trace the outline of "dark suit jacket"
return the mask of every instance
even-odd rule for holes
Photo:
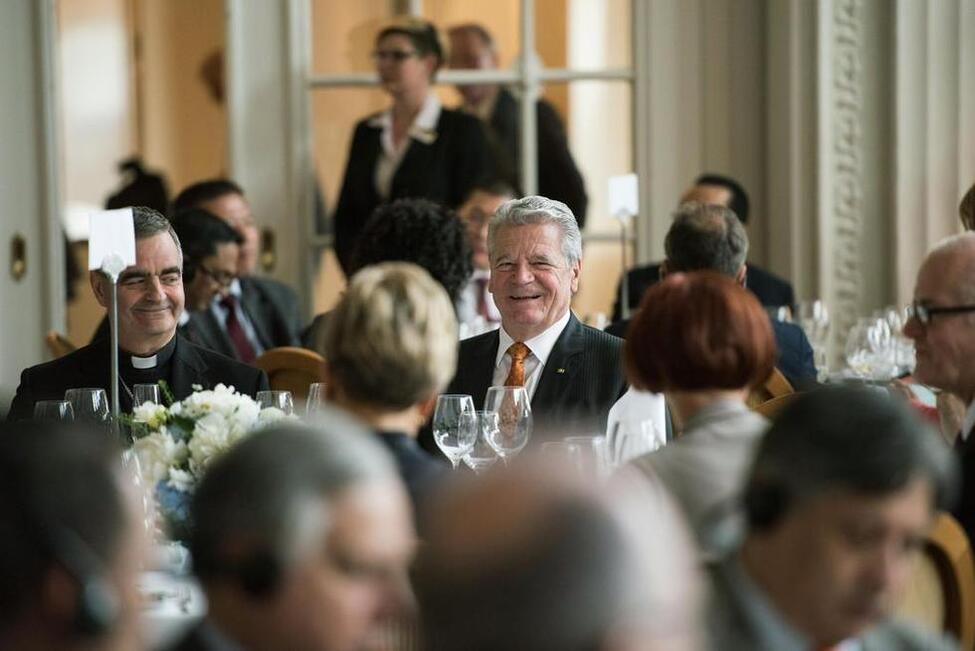
[[[817,375],[812,348],[803,330],[797,325],[770,319],[777,347],[778,355],[776,362],[776,366],[796,389],[803,390],[811,387],[816,383]],[[605,332],[625,339],[631,319],[624,319],[616,322],[607,327]]]
[[[399,432],[376,432],[377,437],[392,455],[412,501],[417,530],[423,533],[424,512],[430,493],[439,483],[448,477],[448,466],[419,446],[415,439]]]
[[[553,106],[547,101],[541,99],[536,102],[538,177],[537,189],[539,195],[565,202],[576,217],[580,228],[584,226],[588,201],[584,180],[571,154],[562,120]],[[496,174],[516,187],[520,187],[520,108],[518,100],[506,89],[502,88],[498,95],[490,120],[489,138],[495,161]]]
[[[533,440],[540,441],[571,435],[605,433],[609,409],[626,390],[622,359],[623,340],[580,323],[572,314],[567,325],[557,340],[544,367],[531,403],[533,416]],[[460,342],[456,374],[445,393],[471,394],[476,409],[483,409],[487,389],[491,387],[499,341],[499,331],[495,330]],[[429,430],[421,433],[425,447],[432,444]]]
[[[62,399],[67,389],[82,387],[100,387],[110,394],[109,341],[101,339],[60,358],[31,367],[22,372],[20,383],[7,416],[9,421],[32,418],[35,401],[50,399]],[[268,378],[264,372],[198,346],[177,335],[177,344],[173,355],[170,388],[177,401],[192,394],[194,383],[209,389],[220,383],[234,386],[239,392],[254,397],[257,391],[269,389]],[[130,411],[132,406],[128,395],[123,391],[119,393],[120,407],[123,411]]]
[[[970,540],[975,542],[975,430],[973,430],[958,451],[961,474],[961,493],[956,508],[951,512],[965,530]]]
[[[754,264],[748,262],[746,287],[757,296],[762,305],[768,307],[791,306],[795,304],[794,290],[789,282]],[[631,312],[637,308],[647,288],[659,281],[660,262],[642,266],[634,267],[627,272],[629,305]],[[621,283],[617,285],[612,320],[617,321],[622,318],[622,307],[619,300]]]
[[[478,118],[456,111],[442,108],[437,126],[435,140],[428,144],[412,138],[393,178],[388,201],[408,197],[425,198],[455,209],[463,202],[475,183],[482,179],[490,169],[490,160],[484,130]],[[375,187],[375,171],[382,149],[380,141],[381,129],[369,123],[376,116],[370,116],[357,124],[354,132],[341,191],[334,214],[335,250],[342,268],[347,274],[352,254],[362,228],[374,210],[382,201]]]

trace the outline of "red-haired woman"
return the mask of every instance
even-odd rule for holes
[[[674,273],[648,290],[628,332],[625,353],[626,370],[631,385],[641,390],[664,393],[674,416],[677,438],[665,447],[636,459],[633,463],[653,481],[661,484],[675,496],[706,552],[721,546],[716,538],[733,507],[756,443],[769,423],[746,406],[745,399],[750,389],[762,385],[771,373],[776,356],[775,339],[766,313],[755,297],[730,278],[711,272]]]

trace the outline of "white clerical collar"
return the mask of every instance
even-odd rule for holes
[[[132,366],[137,369],[144,370],[155,368],[158,362],[158,355],[154,354],[146,357],[141,357],[133,355],[130,357]]]
[[[567,325],[572,312],[567,310],[563,317],[537,336],[523,342],[543,366],[546,362],[556,342],[564,329]],[[500,364],[508,349],[515,341],[505,330],[502,324],[500,331],[500,340],[496,358],[496,367]]]
[[[962,441],[967,441],[968,437],[975,425],[975,399],[968,406],[967,412],[962,424],[960,435],[962,437]]]

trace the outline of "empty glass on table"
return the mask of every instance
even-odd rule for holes
[[[325,383],[321,382],[317,382],[310,385],[305,407],[306,407],[306,415],[312,415],[320,411],[325,399]]]
[[[294,409],[293,397],[290,391],[277,391],[272,390],[268,391],[261,391],[257,392],[257,402],[261,409],[270,408],[276,408],[282,411],[286,415],[293,415]]]
[[[35,403],[34,410],[34,419],[44,421],[67,422],[74,420],[73,408],[70,402],[66,400],[40,400]]]
[[[109,419],[109,408],[107,396],[105,390],[101,388],[74,388],[66,391],[64,399],[71,403],[74,413],[76,421],[100,425],[106,424]]]
[[[146,403],[161,404],[161,396],[159,384],[135,384],[133,387],[133,407],[137,407]]]
[[[490,439],[496,435],[499,425],[497,412],[475,411],[477,434],[473,447],[462,457],[465,465],[478,474],[486,470],[496,463],[498,457],[490,443]]]
[[[498,414],[498,429],[489,437],[489,443],[506,464],[526,446],[531,436],[533,422],[529,396],[525,388],[518,386],[495,386],[488,389],[485,401],[485,411],[490,411]]]
[[[458,467],[461,460],[474,446],[477,438],[477,420],[472,397],[464,394],[443,394],[438,397],[432,424],[434,439],[438,447],[450,461],[454,470]]]

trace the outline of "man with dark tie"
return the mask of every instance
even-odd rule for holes
[[[608,410],[626,389],[621,360],[623,340],[580,323],[570,309],[571,298],[578,289],[582,258],[581,236],[574,216],[565,204],[536,195],[504,203],[491,218],[488,235],[491,276],[488,286],[501,315],[501,328],[460,342],[457,372],[446,393],[470,394],[477,408],[482,409],[488,387],[495,385],[524,385],[531,399],[535,439],[559,438],[567,435],[605,433]]]
[[[254,396],[258,390],[269,388],[264,372],[195,345],[177,334],[177,327],[184,308],[184,295],[182,279],[182,254],[177,236],[170,223],[163,215],[149,208],[137,207],[132,209],[136,242],[136,263],[121,272],[118,283],[119,399],[122,411],[132,410],[132,388],[135,384],[154,383],[165,379],[177,401],[193,392],[193,385],[212,387],[219,383],[235,386],[239,391]],[[62,399],[69,388],[98,387],[110,392],[110,338],[102,337],[66,356],[25,370],[8,414],[10,420],[31,418],[36,400]],[[110,282],[100,271],[90,273],[91,286],[99,303],[105,308],[109,304]]]
[[[301,321],[297,296],[290,287],[272,279],[254,275],[258,264],[260,234],[250,207],[241,188],[231,181],[223,179],[210,179],[193,184],[183,190],[174,201],[174,211],[178,213],[190,208],[201,208],[220,218],[236,230],[242,239],[237,270],[238,278],[232,281],[228,290],[215,298],[207,310],[201,312],[194,320],[208,341],[220,342],[213,349],[247,363],[252,363],[261,353],[270,348],[299,345],[299,333]]]
[[[918,273],[910,317],[903,332],[914,341],[916,352],[916,366],[913,376],[917,381],[957,396],[968,408],[954,444],[961,460],[963,484],[961,498],[954,514],[965,529],[970,539],[975,540],[975,361],[975,248],[975,233],[969,232],[949,238],[938,245],[926,257]]]

